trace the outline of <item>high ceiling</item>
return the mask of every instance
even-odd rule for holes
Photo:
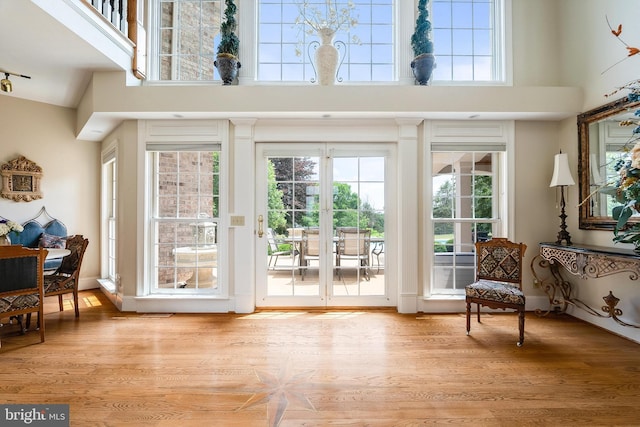
[[[401,118],[478,120],[559,120],[578,113],[582,105],[582,93],[578,88],[496,87],[430,87],[428,96],[415,96],[421,90],[408,86],[381,85],[373,91],[368,86],[354,85],[318,87],[310,84],[297,85],[294,90],[283,92],[281,87],[249,84],[229,88],[218,85],[168,85],[161,91],[147,90],[144,97],[139,96],[141,90],[127,91],[120,88],[115,104],[100,105],[79,123],[78,139],[99,141],[123,119],[165,119],[186,118],[196,119],[242,117],[275,119],[308,118],[356,119],[361,118]],[[0,70],[30,76],[30,80],[12,75],[13,92],[0,94],[70,108],[77,108],[95,71],[130,71],[133,45],[98,14],[91,12],[85,0],[0,0]],[[226,99],[225,104],[212,102],[224,91],[240,93],[245,95]]]
[[[68,107],[76,107],[90,79],[93,70],[123,70],[122,66],[117,64],[90,43],[63,25],[45,9],[55,9],[54,13],[65,14],[66,22],[76,22],[78,31],[83,28],[82,15],[77,13],[65,2],[56,0],[57,6],[51,6],[51,0],[0,0],[0,70],[30,76],[30,79],[9,76],[14,88],[12,93],[0,92],[0,96],[9,96]]]

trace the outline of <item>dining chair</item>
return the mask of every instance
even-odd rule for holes
[[[355,260],[361,269],[366,280],[370,280],[369,270],[370,262],[370,251],[371,229],[360,229],[356,227],[338,227],[336,231],[338,239],[336,249],[336,267],[339,277],[342,278],[343,260]]]
[[[302,236],[299,262],[300,264],[302,279],[303,281],[306,274],[312,260],[319,261],[320,255],[319,228],[307,228],[302,230]]]
[[[83,257],[89,242],[83,235],[76,235],[67,237],[66,244],[66,249],[70,250],[70,254],[64,257],[60,266],[54,273],[44,277],[44,293],[45,297],[58,295],[59,309],[63,312],[63,295],[69,293],[73,294],[75,312],[75,316],[79,318],[78,293],[78,288],[79,274]]]
[[[465,287],[466,303],[466,323],[467,335],[470,335],[470,325],[471,303],[477,304],[477,320],[480,324],[480,305],[495,309],[513,309],[517,311],[519,320],[519,337],[518,346],[522,346],[524,341],[525,303],[525,296],[522,290],[522,261],[526,248],[525,243],[514,243],[505,238],[495,238],[485,241],[479,241],[475,243],[477,261],[475,282]]]
[[[38,314],[38,319],[43,319],[43,303],[44,295],[43,278],[44,272],[43,268],[47,250],[43,248],[34,249],[26,248],[21,245],[0,246],[0,318],[17,319],[21,333],[25,333],[29,324],[27,319],[27,327],[22,326],[22,318],[26,313],[28,317],[34,312]],[[40,342],[45,342],[44,322],[41,322],[40,331]]]

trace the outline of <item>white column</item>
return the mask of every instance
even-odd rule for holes
[[[400,84],[413,85],[415,80],[410,64],[414,57],[411,45],[411,37],[414,31],[417,8],[416,0],[403,0],[397,2],[398,12],[398,26],[399,30],[398,39],[404,42],[398,44],[397,52],[398,70],[398,80]]]
[[[235,311],[239,313],[249,313],[255,310],[255,276],[254,272],[255,248],[254,242],[255,226],[255,162],[254,127],[257,119],[231,119],[233,127],[230,131],[230,143],[231,155],[230,159],[232,179],[230,185],[229,215],[244,218],[244,225],[238,226],[230,225],[229,238],[231,259],[230,264],[230,295],[235,298]]]
[[[397,194],[398,194],[398,232],[400,244],[398,250],[399,269],[398,274],[398,312],[403,313],[417,313],[419,250],[419,215],[420,191],[418,165],[419,160],[418,145],[418,127],[422,121],[421,119],[397,119],[398,129],[398,168],[399,174]]]
[[[254,0],[239,0],[237,10],[236,20],[238,24],[237,34],[240,41],[239,52],[239,60],[241,64],[238,74],[239,85],[250,83],[255,80],[255,61],[256,55],[255,51],[256,47],[256,31],[257,25],[246,25],[257,22],[257,2]]]

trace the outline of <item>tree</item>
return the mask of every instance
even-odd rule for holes
[[[312,159],[307,157],[274,157],[269,159],[273,166],[275,174],[274,178],[276,183],[281,183],[282,189],[280,190],[283,207],[286,211],[286,219],[288,227],[301,226],[307,226],[299,221],[308,222],[313,222],[313,218],[291,218],[291,211],[294,209],[299,210],[312,209],[314,206],[307,206],[309,194],[308,186],[316,184],[310,184],[310,179],[315,173],[316,162]],[[317,219],[315,225],[318,225]]]
[[[359,214],[358,210],[360,201],[358,195],[351,191],[351,187],[347,184],[341,183],[334,183],[333,188],[333,223],[334,227],[355,227],[360,226],[359,221]]]
[[[433,41],[432,43],[430,35],[431,27],[431,23],[429,19],[429,15],[427,5],[429,0],[419,0],[418,5],[418,15],[415,26],[414,33],[411,38],[411,43],[415,58],[424,54],[432,54],[434,50]]]
[[[476,175],[474,178],[474,210],[475,218],[493,218],[492,209],[492,177],[488,175]],[[487,223],[477,224],[477,233],[489,233],[493,230],[491,224]]]
[[[447,180],[439,188],[433,199],[433,212],[432,214],[434,218],[454,218],[455,214],[454,199],[455,201],[455,186],[453,181]],[[453,223],[434,223],[434,235],[447,235],[453,233]]]
[[[239,44],[239,40],[235,32],[237,26],[235,17],[237,8],[233,0],[225,0],[226,7],[224,12],[225,18],[224,22],[220,26],[221,39],[217,49],[217,55],[224,55],[234,57],[234,58],[238,56]]]
[[[267,161],[268,185],[268,227],[273,229],[278,234],[282,234],[286,231],[287,224],[285,208],[283,201],[283,193],[277,187],[275,176],[274,164],[270,161]]]

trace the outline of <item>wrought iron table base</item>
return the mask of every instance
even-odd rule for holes
[[[603,297],[605,304],[599,311],[577,298],[572,297],[572,284],[563,277],[560,266],[573,275],[578,275],[583,278],[596,278],[627,271],[631,280],[637,280],[640,275],[640,259],[634,256],[612,255],[580,246],[568,246],[553,244],[541,244],[541,252],[530,262],[535,284],[541,287],[549,299],[549,309],[545,311],[537,308],[536,313],[541,316],[545,316],[552,312],[565,312],[570,304],[581,309],[594,316],[602,318],[612,318],[616,323],[627,327],[640,328],[640,325],[626,322],[619,317],[623,315],[622,310],[616,307],[620,300],[610,290],[608,295]],[[543,278],[536,270],[548,270],[551,274]]]

